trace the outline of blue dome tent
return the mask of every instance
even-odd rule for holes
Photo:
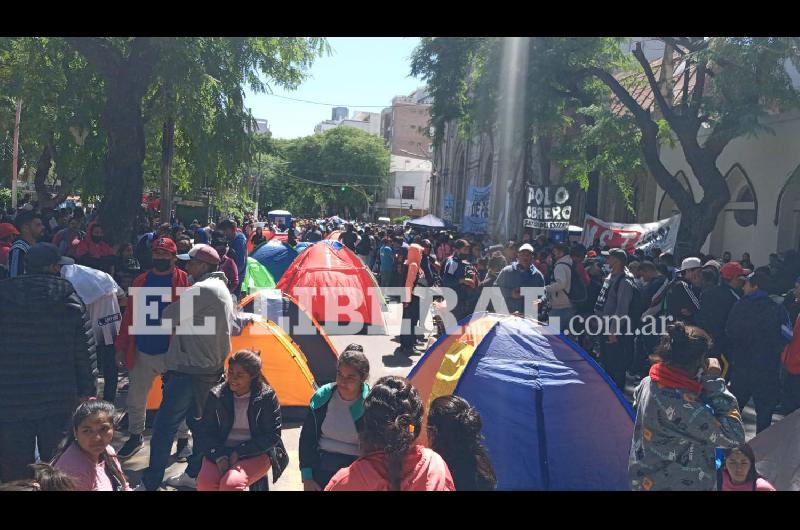
[[[535,321],[516,316],[481,313],[462,320],[463,330],[445,335],[428,350],[407,377],[419,391],[427,409],[434,398],[452,393],[465,399],[481,413],[487,449],[498,478],[498,490],[628,490],[627,468],[634,423],[634,412],[623,396],[595,361],[565,336],[549,334]]]
[[[277,283],[284,273],[298,255],[297,251],[292,248],[287,244],[277,240],[271,240],[255,249],[251,256],[265,267],[270,273]]]

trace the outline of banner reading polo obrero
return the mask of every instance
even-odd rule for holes
[[[641,249],[646,251],[653,247],[659,248],[664,252],[673,253],[676,244],[681,218],[681,214],[669,218],[654,222],[642,224],[628,224],[608,222],[586,214],[583,230],[583,238],[582,243],[587,246],[593,245],[595,240],[599,240],[600,245],[628,250]]]
[[[530,228],[556,230],[568,230],[571,221],[573,209],[571,200],[574,195],[575,185],[561,185],[543,186],[527,185],[526,217],[523,221],[524,228]]]
[[[483,234],[488,232],[489,206],[491,191],[491,185],[483,187],[469,186],[461,231],[465,233]]]

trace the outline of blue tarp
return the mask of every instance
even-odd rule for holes
[[[251,256],[264,266],[272,275],[276,283],[277,283],[299,253],[287,244],[274,239],[255,250]]]
[[[633,428],[633,411],[599,366],[572,342],[559,335],[546,335],[530,321],[520,318],[509,318],[499,322],[479,344],[460,378],[454,393],[464,398],[481,413],[487,449],[498,478],[498,490],[628,490],[627,467]]]

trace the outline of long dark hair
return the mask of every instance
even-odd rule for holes
[[[427,420],[429,436],[432,440],[431,448],[443,457],[451,472],[457,490],[491,490],[495,488],[497,481],[495,473],[483,443],[481,433],[482,421],[479,413],[465,399],[451,395],[446,395],[435,399],[430,406]]]
[[[236,352],[232,355],[229,364],[229,368],[235,364],[238,365],[248,373],[252,379],[251,385],[251,389],[255,390],[261,387],[261,385],[269,385],[262,371],[262,363],[259,351],[244,349]]]
[[[667,326],[667,334],[661,339],[661,343],[650,359],[655,362],[663,362],[668,365],[687,370],[691,370],[703,361],[712,346],[712,338],[702,329],[695,326],[687,325],[679,321]]]
[[[75,432],[83,421],[92,415],[102,413],[106,414],[113,424],[116,410],[113,404],[102,400],[90,399],[80,404],[74,413],[72,419],[72,427],[60,445],[51,463],[54,465],[69,447],[76,443]],[[110,456],[107,451],[103,451],[101,458],[104,464],[105,470],[115,490],[124,489],[127,482],[126,478],[121,468],[118,464],[118,460]]]
[[[364,401],[364,428],[361,434],[362,449],[366,452],[383,451],[387,457],[390,489],[398,492],[401,487],[403,460],[419,434],[422,422],[423,404],[416,389],[404,378],[396,376],[385,376],[378,380]]]
[[[750,468],[746,478],[746,482],[755,482],[758,478],[762,478],[756,470],[756,459],[755,454],[752,448],[748,443],[745,443],[733,449],[726,449],[724,452],[724,456],[726,460],[733,451],[738,451],[745,455],[750,462]]]
[[[363,348],[361,345],[352,343],[346,347],[344,351],[340,355],[337,362],[337,369],[343,365],[349,366],[358,372],[359,376],[365,380],[369,377],[370,368],[368,359],[363,352]]]
[[[33,464],[28,466],[29,476],[28,478],[6,483],[0,484],[0,491],[74,491],[76,488],[74,481],[71,477],[50,465],[45,463]]]

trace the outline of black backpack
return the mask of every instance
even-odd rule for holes
[[[631,331],[633,331],[641,328],[642,324],[642,315],[648,308],[644,302],[641,290],[634,281],[630,280],[624,273],[616,280],[615,291],[618,291],[620,282],[624,279],[626,280],[632,289],[633,293],[628,310],[628,315],[632,324]]]
[[[569,299],[574,305],[576,307],[580,306],[586,302],[588,295],[587,289],[576,269],[574,262],[570,267],[570,289],[567,294]],[[550,274],[552,281],[554,278],[555,265]],[[560,264],[565,265],[565,262]]]

